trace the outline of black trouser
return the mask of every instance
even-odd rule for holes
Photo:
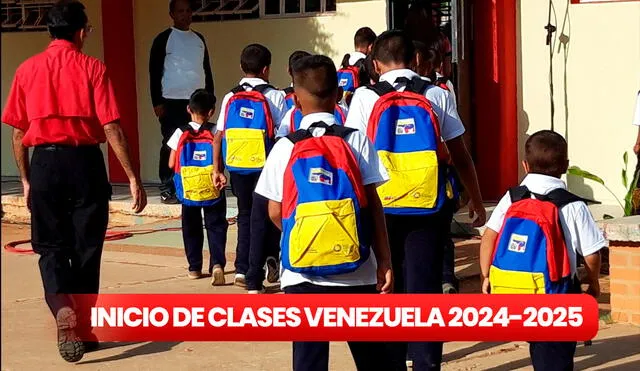
[[[235,265],[236,273],[241,274],[247,274],[249,267],[249,258],[251,234],[251,216],[253,204],[253,193],[260,175],[260,172],[248,174],[240,174],[231,172],[230,176],[232,192],[237,199],[238,215],[237,214],[238,236]]]
[[[575,342],[530,342],[530,355],[534,370],[539,371],[572,371],[574,368],[574,359],[577,343]]]
[[[205,207],[189,206],[182,205],[182,232],[186,256],[189,264],[189,271],[201,271],[203,266],[203,247],[204,239],[202,214],[204,214],[204,225],[207,232],[207,237],[210,256],[210,260],[208,268],[209,273],[212,272],[214,265],[220,265],[223,270],[226,264],[225,251],[227,236],[228,223],[226,217],[226,197],[223,195],[221,199],[214,205]]]
[[[449,238],[448,234],[452,211],[447,203],[442,210],[434,215],[420,216],[385,215],[389,237],[394,275],[394,292],[399,293],[442,294],[442,275],[444,246]],[[414,342],[412,343],[394,343],[390,344],[394,366],[393,370],[406,370],[406,359],[413,360],[413,369],[417,371],[428,370],[439,370],[442,359],[443,342]]]
[[[254,192],[250,226],[250,232],[249,266],[246,278],[248,290],[258,290],[262,288],[265,273],[263,268],[266,262],[267,257],[273,257],[277,258],[279,255],[279,246],[281,234],[277,227],[272,223],[268,214],[268,199]]]
[[[40,255],[39,264],[47,304],[54,316],[62,306],[72,306],[71,298],[65,294],[97,294],[99,289],[100,266],[102,250],[108,222],[111,188],[108,181],[102,152],[98,146],[77,147],[40,146],[35,148],[31,162],[31,230],[33,251]],[[80,321],[88,326],[89,316],[85,313],[79,313]]]
[[[163,104],[164,106],[164,115],[159,119],[161,128],[162,139],[162,145],[160,150],[159,165],[160,191],[175,194],[175,186],[173,180],[173,170],[168,165],[169,157],[171,150],[166,144],[177,128],[180,128],[188,124],[190,120],[190,116],[187,110],[188,100],[178,100],[166,99]]]
[[[293,371],[327,371],[329,359],[329,342],[293,342]],[[387,354],[387,349],[384,342],[348,342],[356,367],[358,371],[383,370],[391,370],[390,359]],[[321,286],[308,283],[304,283],[284,288],[285,294],[373,294],[377,293],[375,285],[365,286],[340,287],[330,286]]]
[[[451,200],[449,201],[452,212],[450,214],[451,218],[447,224],[448,237],[445,244],[443,258],[443,274],[442,283],[448,283],[454,286],[458,291],[458,281],[455,275],[455,245],[452,238],[451,231],[451,224],[453,221],[453,211],[457,200]]]

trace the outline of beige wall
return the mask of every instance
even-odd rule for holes
[[[228,91],[236,85],[241,77],[239,59],[242,48],[253,42],[262,43],[270,49],[273,55],[271,83],[280,87],[287,86],[289,82],[286,67],[289,55],[294,50],[301,49],[328,55],[339,63],[343,55],[353,49],[353,36],[356,30],[363,26],[370,26],[375,32],[380,33],[386,29],[386,2],[382,0],[370,0],[342,2],[338,0],[336,15],[315,17],[199,23],[194,24],[193,28],[205,36],[212,60],[216,94],[219,100]],[[141,141],[140,153],[143,179],[147,181],[157,181],[157,160],[161,139],[158,121],[153,114],[150,100],[148,84],[148,64],[150,47],[155,36],[171,24],[167,9],[162,6],[157,6],[158,0],[135,0],[135,26],[139,125]]]
[[[551,20],[557,27],[553,60],[555,116],[555,130],[568,138],[570,162],[601,176],[620,199],[624,196],[625,191],[621,183],[622,156],[625,150],[630,152],[631,168],[636,165],[631,146],[635,143],[636,129],[631,124],[636,94],[640,88],[640,2],[609,3],[580,5],[568,4],[570,0],[554,0],[557,20]],[[519,107],[520,147],[523,148],[527,135],[550,127],[549,72],[549,59],[548,48],[545,44],[545,29],[548,15],[547,5],[538,0],[520,0],[519,19],[520,32],[519,43],[521,64],[519,72]],[[571,190],[583,196],[593,197],[603,203],[614,204],[614,198],[600,185],[591,181],[583,182],[570,176],[569,185]]]
[[[2,89],[1,104],[4,109],[15,71],[24,60],[44,50],[50,41],[48,33],[44,32],[1,33],[1,77]],[[87,8],[87,13],[90,24],[94,26],[94,30],[85,46],[84,50],[87,54],[103,59],[101,6],[101,0],[89,0],[84,2]],[[12,130],[8,125],[2,125],[1,134],[1,176],[17,176],[18,174],[12,154],[11,137]]]

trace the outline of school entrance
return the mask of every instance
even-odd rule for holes
[[[416,0],[430,3],[431,7],[441,13],[441,29],[449,38],[452,44],[453,80],[455,85],[460,115],[467,129],[466,140],[474,159],[483,196],[487,200],[498,200],[507,188],[514,185],[518,180],[518,146],[516,44],[517,31],[516,24],[516,2],[507,0],[456,0],[444,1]],[[400,29],[404,27],[408,8],[412,2],[407,0],[388,0],[388,17],[390,29]]]

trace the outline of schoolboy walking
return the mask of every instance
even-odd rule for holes
[[[296,91],[296,104],[304,114],[301,129],[278,141],[271,152],[255,191],[269,199],[269,216],[284,233],[281,241],[282,255],[281,285],[286,294],[314,293],[319,294],[389,293],[392,288],[392,275],[389,250],[382,207],[375,188],[384,183],[388,176],[369,140],[360,132],[337,125],[332,113],[338,93],[335,65],[326,56],[311,56],[302,59],[294,65],[294,84]],[[328,371],[329,342],[293,342],[293,369],[297,371]],[[390,366],[383,343],[349,342],[357,370],[389,370]]]
[[[413,42],[401,31],[387,31],[379,36],[374,44],[372,52],[374,67],[380,75],[380,82],[372,86],[358,89],[353,98],[345,126],[358,129],[371,139],[390,176],[390,181],[378,189],[385,211],[394,268],[396,274],[394,291],[405,293],[442,293],[442,275],[443,251],[447,240],[452,210],[446,199],[445,175],[446,159],[445,143],[462,181],[470,196],[469,210],[472,218],[477,213],[476,226],[483,225],[486,217],[473,163],[462,138],[465,129],[460,120],[451,97],[448,92],[431,84],[409,69],[414,53]],[[413,361],[414,370],[439,369],[442,356],[442,343],[426,343],[394,344],[394,369],[405,369],[408,349],[408,359]]]
[[[519,187],[512,188],[499,202],[486,226],[480,249],[480,263],[483,280],[482,293],[517,293],[526,294],[580,293],[580,283],[576,275],[577,255],[583,256],[588,276],[589,287],[587,293],[595,297],[599,296],[600,249],[608,245],[595,222],[585,202],[567,191],[567,186],[560,178],[566,172],[568,165],[567,143],[563,137],[553,131],[543,130],[532,135],[526,142],[523,166],[527,174]],[[531,361],[535,370],[573,370],[573,360],[577,342],[530,342]]]
[[[232,191],[237,198],[238,210],[238,240],[235,264],[236,271],[234,283],[242,288],[247,286],[246,277],[249,267],[251,235],[251,220],[258,220],[264,223],[268,220],[266,207],[253,208],[253,193],[267,156],[274,142],[276,126],[281,120],[284,109],[284,95],[268,83],[272,56],[270,51],[264,46],[259,44],[250,44],[241,53],[241,67],[245,76],[233,90],[224,96],[217,124],[217,132],[215,138],[215,167],[225,167],[229,171]]]
[[[337,75],[339,87],[343,89],[342,100],[345,105],[349,105],[353,94],[357,88],[369,84],[370,78],[366,72],[365,64],[365,59],[371,52],[376,36],[375,32],[370,27],[362,27],[355,32],[354,41],[354,45],[355,51],[347,54],[343,58],[340,69],[337,71]]]
[[[226,263],[225,252],[228,224],[226,217],[226,198],[224,194],[224,187],[227,181],[221,170],[215,168],[213,162],[215,126],[209,122],[215,110],[215,97],[204,89],[198,89],[191,96],[186,108],[191,117],[191,121],[188,126],[176,129],[166,144],[171,148],[168,166],[175,170],[174,180],[177,198],[182,203],[182,232],[186,256],[189,265],[188,278],[197,279],[202,277],[204,235],[202,225],[203,214],[210,254],[209,272],[212,276],[211,284],[217,286],[225,284],[224,269]]]

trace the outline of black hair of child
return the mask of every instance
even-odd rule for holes
[[[199,115],[204,116],[208,115],[210,111],[214,109],[216,102],[216,97],[204,89],[198,89],[190,96],[189,103],[189,107],[191,112]]]
[[[543,130],[535,133],[528,138],[525,145],[525,159],[528,164],[530,173],[536,173],[560,178],[559,177],[567,171],[568,159],[568,146],[566,140],[559,134],[550,130]]]
[[[272,55],[268,48],[260,44],[250,44],[244,48],[241,54],[241,65],[242,71],[246,74],[258,75],[263,71],[265,67],[270,67],[272,60]]]
[[[414,57],[414,44],[407,34],[399,30],[389,30],[381,34],[376,40],[374,44],[372,53],[373,59],[385,64],[395,63],[409,66]]]
[[[367,27],[362,27],[356,31],[354,38],[354,46],[357,48],[366,48],[374,43],[377,37],[375,33],[371,28]]]
[[[293,67],[294,85],[303,89],[319,99],[325,99],[336,93],[338,87],[337,78],[337,74],[334,62],[329,57],[322,55],[315,55],[302,58],[295,63]]]

